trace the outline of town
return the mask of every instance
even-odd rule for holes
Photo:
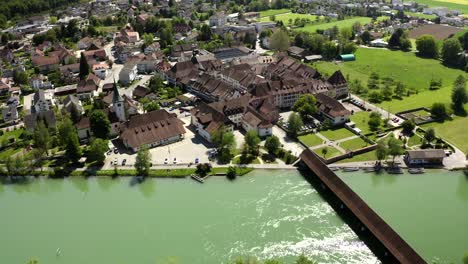
[[[382,77],[383,86],[379,92],[379,76],[372,72],[366,88],[359,80],[353,80],[339,69],[321,71],[316,62],[331,60],[340,65],[362,59],[353,54],[358,46],[367,47],[411,49],[410,37],[416,31],[430,32],[433,27],[446,27],[451,32],[458,32],[456,27],[438,25],[442,23],[458,26],[468,23],[457,11],[392,1],[391,6],[375,4],[363,6],[359,3],[325,7],[312,4],[294,5],[296,19],[283,20],[280,13],[262,17],[262,12],[227,12],[240,8],[225,5],[220,7],[188,1],[154,3],[99,0],[84,5],[69,8],[52,15],[31,17],[3,31],[1,40],[2,76],[0,87],[4,100],[2,114],[2,160],[7,170],[12,169],[10,164],[32,164],[20,166],[7,173],[19,173],[26,168],[91,168],[112,169],[131,167],[157,168],[190,166],[205,163],[234,165],[247,164],[277,168],[296,163],[301,152],[308,148],[322,156],[326,163],[383,160],[392,155],[394,164],[421,165],[443,165],[452,168],[465,166],[465,154],[436,135],[434,129],[424,129],[423,125],[447,116],[445,108],[434,106],[391,112],[377,104],[389,98],[419,92],[392,78]],[[328,22],[366,11],[373,18],[367,25],[356,20],[349,28],[332,27],[313,34],[299,31],[291,42],[288,32],[291,27],[304,28],[324,20]],[[423,35],[416,43],[422,56],[431,57],[430,45],[435,43],[434,37]],[[440,87],[441,80],[433,77],[430,89]],[[466,50],[468,42],[466,32],[460,40]],[[277,2],[275,8],[286,8],[288,3]],[[465,78],[461,74],[457,80],[465,88]],[[308,11],[317,21],[305,18]],[[447,65],[460,58],[447,58]],[[364,90],[373,90],[363,97]],[[387,42],[383,36],[391,36]],[[435,21],[426,17],[435,16]]]

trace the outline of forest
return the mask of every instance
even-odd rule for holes
[[[0,28],[3,28],[7,25],[7,21],[13,19],[22,17],[28,15],[32,15],[37,14],[44,11],[52,10],[56,8],[62,7],[73,3],[77,3],[81,0],[30,0],[26,1],[22,0],[0,0]]]

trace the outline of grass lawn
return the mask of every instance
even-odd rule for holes
[[[299,136],[299,140],[309,147],[310,147],[323,144],[323,140],[319,137],[316,135],[312,133],[309,134],[301,136]]]
[[[98,31],[101,31],[107,33],[112,32],[110,33],[115,32],[116,32],[118,27],[116,26],[99,26],[101,27],[96,27],[97,32]]]
[[[329,146],[325,147],[324,147],[313,150],[315,153],[321,157],[323,157],[322,150],[322,149],[327,148],[328,151],[325,157],[326,159],[331,158],[342,154],[339,150],[333,147]]]
[[[417,12],[405,12],[407,11],[403,12],[407,15],[418,18],[425,19],[433,19],[437,17],[437,16],[433,14],[434,15],[425,14]]]
[[[235,157],[232,161],[233,164],[241,164],[241,156],[237,156],[239,157]],[[249,162],[248,164],[260,164],[260,162],[258,158],[258,157],[254,159]]]
[[[320,133],[328,139],[331,140],[337,140],[342,139],[356,135],[345,128],[339,128],[337,129],[331,129],[324,131],[320,131]]]
[[[376,151],[375,150],[358,155],[357,155],[351,158],[338,161],[337,163],[343,163],[356,162],[360,162],[376,160]]]
[[[447,7],[451,9],[455,9],[460,11],[467,15],[468,11],[468,3],[464,0],[415,0],[415,2],[428,5],[430,7]]]
[[[364,111],[359,111],[361,112],[356,112],[352,115],[350,116],[350,120],[355,123],[357,128],[361,129],[363,135],[371,132],[371,130],[369,128],[368,122],[369,120],[370,112]]]
[[[8,140],[10,138],[15,138],[17,141],[22,133],[23,133],[24,129],[15,129],[17,130],[7,131],[9,132],[4,132],[2,136],[0,136],[0,142],[2,142],[4,140]]]
[[[296,30],[301,31],[312,32],[316,32],[317,29],[323,30],[331,28],[335,26],[335,24],[338,28],[347,27],[352,27],[352,25],[356,22],[360,22],[362,25],[367,24],[371,22],[371,18],[369,17],[352,17],[354,18],[350,18],[342,20],[336,20],[328,23],[316,24],[309,24],[304,27],[300,28],[296,28]]]
[[[359,138],[355,138],[355,139],[348,140],[340,143],[339,146],[344,149],[347,150],[356,150],[366,146],[368,146],[368,145],[363,139]]]
[[[301,19],[306,18],[311,19],[309,20],[315,21],[316,17],[315,15],[306,14],[290,13],[283,13],[285,14],[281,14],[275,15],[275,20],[278,21],[282,21],[284,25],[290,25],[289,22],[289,19],[292,19],[294,24],[294,21],[297,18]],[[269,16],[265,17],[263,17],[259,20],[262,22],[264,22],[271,21]],[[293,26],[293,24],[291,25],[292,26]]]
[[[407,143],[408,146],[410,147],[420,145],[422,142],[422,138],[415,133],[415,134],[412,135],[409,139]]]
[[[395,112],[424,106],[429,107],[435,102],[450,103],[451,87],[453,82],[458,75],[463,75],[468,79],[468,74],[461,70],[448,68],[442,65],[439,61],[432,59],[423,59],[418,57],[412,52],[393,51],[380,49],[373,49],[361,48],[356,51],[356,61],[343,63],[323,62],[314,63],[313,65],[318,71],[330,75],[337,70],[341,70],[345,76],[349,75],[350,79],[360,79],[365,86],[371,72],[375,72],[379,74],[380,78],[389,77],[402,82],[408,87],[413,87],[418,89],[420,93],[406,97],[401,100],[395,99],[381,103],[380,105],[391,112]],[[429,82],[433,77],[442,78],[442,88],[438,90],[432,91],[428,91]]]
[[[468,123],[468,117],[460,117],[456,116],[452,121],[446,121],[442,123],[438,123],[434,122],[435,123],[426,124],[421,127],[428,128],[432,127],[435,131],[437,136],[441,137],[445,140],[459,148],[459,149],[465,153],[468,153],[468,134],[466,130]]]
[[[260,17],[268,17],[272,15],[284,14],[285,13],[289,13],[292,11],[289,9],[268,9],[270,10],[261,11],[260,13]]]

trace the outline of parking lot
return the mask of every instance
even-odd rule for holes
[[[213,148],[208,142],[195,134],[190,128],[190,116],[185,116],[184,112],[181,114],[176,109],[169,112],[177,112],[180,118],[185,124],[186,131],[185,138],[182,140],[168,145],[151,148],[150,151],[152,158],[152,163],[153,167],[165,165],[177,165],[194,163],[197,161],[200,163],[209,162],[209,153]],[[107,156],[104,168],[111,169],[114,165],[115,161],[117,161],[118,166],[122,166],[133,167],[136,159],[136,153],[131,153],[122,146],[118,140],[113,141],[113,147],[117,148],[118,153],[111,152]],[[125,159],[125,165],[121,164]]]

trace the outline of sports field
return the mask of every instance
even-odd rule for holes
[[[312,67],[316,68],[321,72],[331,75],[335,70],[341,70],[345,76],[349,75],[350,79],[360,79],[365,86],[371,72],[375,72],[379,74],[380,78],[389,77],[402,82],[408,87],[412,87],[417,88],[419,92],[409,97],[403,97],[403,100],[394,99],[391,101],[386,101],[380,104],[382,107],[391,112],[397,112],[413,108],[422,107],[429,107],[435,102],[449,103],[452,85],[453,82],[458,75],[463,75],[468,79],[468,74],[461,70],[448,68],[444,66],[438,60],[418,58],[413,52],[392,51],[383,49],[375,49],[361,48],[356,51],[356,61],[343,63],[325,62],[320,62],[314,63]],[[428,90],[429,83],[432,78],[442,78],[442,88],[438,90],[432,91]]]

